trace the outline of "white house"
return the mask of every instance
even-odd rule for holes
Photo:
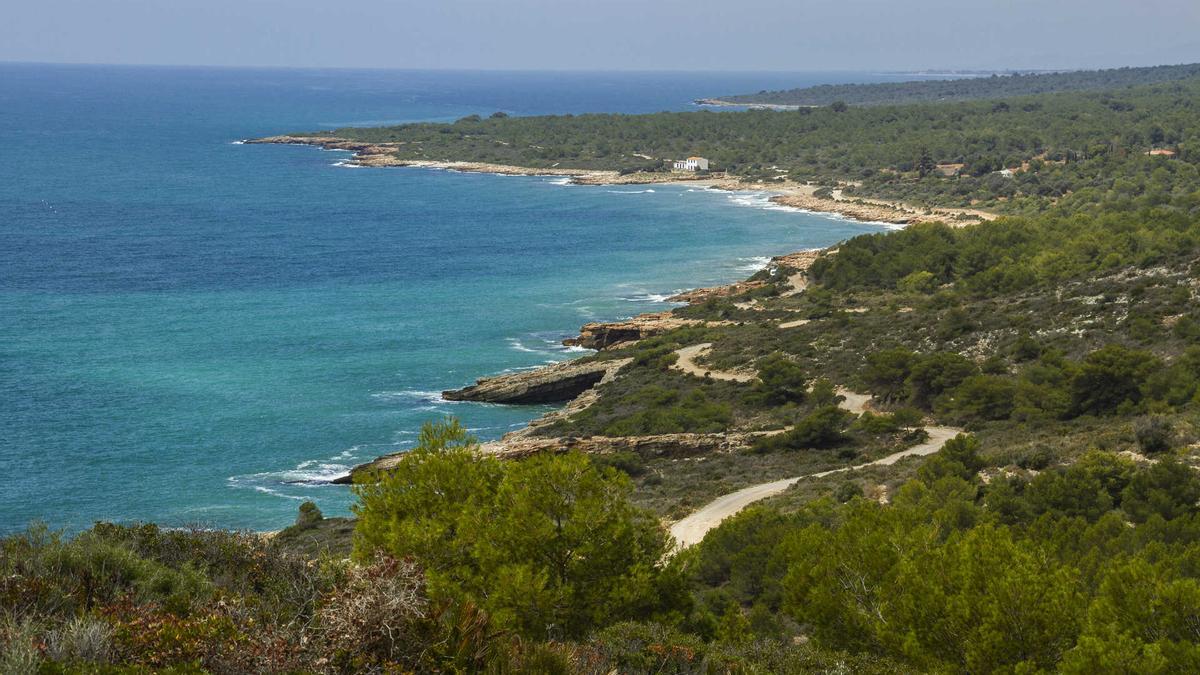
[[[689,157],[685,160],[676,160],[673,165],[674,170],[681,171],[705,171],[709,170],[709,162],[706,158],[693,156]]]

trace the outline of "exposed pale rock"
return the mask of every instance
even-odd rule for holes
[[[572,400],[598,383],[606,376],[628,363],[628,359],[620,360],[577,360],[562,362],[532,370],[479,379],[476,384],[461,389],[444,391],[441,396],[446,400],[517,404],[556,403]]]
[[[679,328],[710,323],[701,320],[676,317],[669,311],[643,314],[624,321],[587,323],[583,326],[579,337],[565,340],[562,344],[600,350],[624,343],[632,342]]]

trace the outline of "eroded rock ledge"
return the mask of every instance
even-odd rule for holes
[[[479,379],[476,384],[461,389],[444,391],[441,396],[447,400],[515,404],[557,403],[570,401],[597,384],[607,375],[618,369],[629,360],[602,360],[582,361],[576,360],[563,362],[532,370]]]
[[[598,322],[588,323],[583,326],[578,337],[564,340],[562,344],[570,346],[579,346],[591,349],[601,350],[625,343],[633,342],[679,328],[707,323],[701,320],[676,317],[669,311],[639,315],[627,320],[612,322]]]
[[[678,457],[744,450],[752,445],[754,439],[763,434],[747,433],[730,433],[708,434],[683,433],[642,436],[617,437],[595,436],[586,438],[523,436],[484,443],[480,447],[481,452],[503,459],[518,459],[541,453],[576,451],[593,454],[608,454],[620,452],[634,452],[644,457]],[[358,477],[391,470],[406,456],[405,451],[382,456],[370,462],[354,467],[348,476],[333,480],[337,484],[351,484]]]

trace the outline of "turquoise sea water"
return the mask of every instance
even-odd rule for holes
[[[347,155],[302,147],[237,145],[237,139],[307,129],[456,117],[502,110],[515,114],[686,109],[693,97],[819,82],[885,80],[871,74],[613,74],[461,73],[81,67],[0,64],[0,470],[0,532],[16,531],[35,519],[72,530],[100,519],[270,529],[289,523],[301,499],[314,499],[328,514],[347,513],[352,497],[345,488],[320,483],[373,456],[407,447],[423,421],[452,413],[482,438],[496,438],[547,409],[442,403],[436,393],[506,369],[527,368],[570,356],[558,343],[586,321],[611,319],[664,308],[661,298],[675,290],[743,278],[771,255],[830,244],[876,227],[768,207],[766,195],[721,193],[677,187],[576,187],[551,178],[490,176],[412,169],[357,169],[337,165]]]

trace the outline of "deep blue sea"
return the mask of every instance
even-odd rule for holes
[[[454,414],[484,440],[515,429],[547,408],[447,404],[436,393],[500,371],[532,367],[570,356],[558,343],[586,321],[612,319],[664,308],[661,299],[675,290],[743,278],[772,255],[830,244],[876,227],[769,207],[764,194],[714,192],[675,187],[577,187],[551,178],[478,175],[415,169],[361,169],[337,165],[347,155],[304,147],[238,145],[238,139],[302,130],[455,118],[501,110],[514,114],[687,110],[696,97],[817,83],[890,79],[869,73],[725,74],[501,73],[107,67],[0,64],[0,470],[0,533],[19,530],[35,519],[72,531],[99,519],[275,530],[293,520],[300,499],[314,499],[327,514],[346,514],[353,498],[346,488],[319,484],[359,462],[409,446],[423,421]]]

